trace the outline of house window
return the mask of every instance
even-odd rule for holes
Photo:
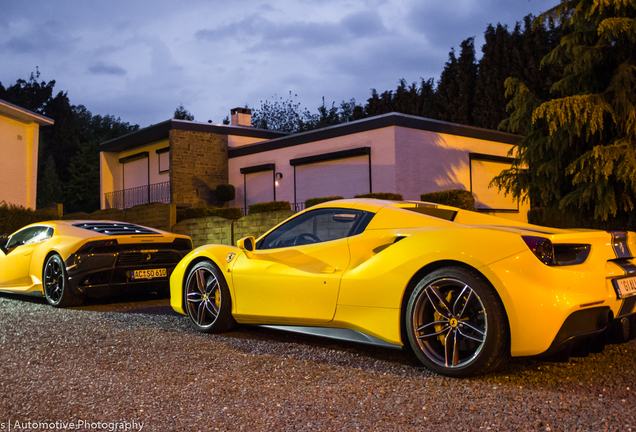
[[[510,195],[505,196],[495,187],[489,188],[489,185],[493,178],[498,175],[504,170],[510,168],[513,160],[512,158],[475,153],[470,153],[470,168],[471,190],[475,196],[476,204],[476,208],[480,211],[492,211],[515,212],[519,212],[519,203]]]
[[[169,172],[170,168],[170,147],[160,149],[156,150],[158,156],[159,164],[159,173],[161,174]]]

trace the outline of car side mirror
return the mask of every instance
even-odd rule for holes
[[[9,235],[4,235],[0,236],[0,251],[2,251],[5,255],[9,252],[8,251],[6,247],[9,237]]]
[[[253,236],[249,236],[238,240],[237,245],[237,247],[244,251],[244,252],[248,258],[251,258],[255,249],[255,239]]]

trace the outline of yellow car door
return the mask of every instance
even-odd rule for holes
[[[360,225],[368,213],[357,210],[329,209],[324,208],[304,213],[280,226],[258,242],[256,250],[251,254],[241,254],[237,259],[232,270],[236,316],[243,322],[253,321],[272,323],[306,324],[332,321],[335,312],[341,279],[350,262],[348,238]]]
[[[18,288],[29,287],[33,284],[29,271],[34,249],[51,236],[53,232],[53,228],[46,226],[30,226],[13,234],[9,239],[4,249],[7,252],[0,258],[0,287],[7,288]],[[41,274],[35,276],[41,279]]]

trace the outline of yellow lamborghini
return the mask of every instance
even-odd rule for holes
[[[102,297],[123,292],[143,290],[155,291],[168,289],[169,276],[176,265],[193,247],[189,237],[122,222],[100,221],[50,221],[29,225],[12,234],[0,236],[0,291],[28,294],[43,295],[52,306],[59,307],[80,305],[84,297]]]
[[[557,355],[562,358],[602,350],[607,340],[625,342],[636,337],[636,288],[635,233],[546,228],[436,204],[359,199],[326,202],[298,213],[255,240],[252,236],[238,241],[238,246],[206,245],[193,250],[176,267],[170,279],[171,303],[174,310],[186,315],[196,329],[206,332],[224,332],[237,323],[265,325],[292,331],[394,347],[410,347],[425,366],[438,373],[462,378],[494,370],[511,356]]]

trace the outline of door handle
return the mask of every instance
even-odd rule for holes
[[[327,266],[321,270],[321,273],[330,274],[331,274],[337,271],[337,267]]]

